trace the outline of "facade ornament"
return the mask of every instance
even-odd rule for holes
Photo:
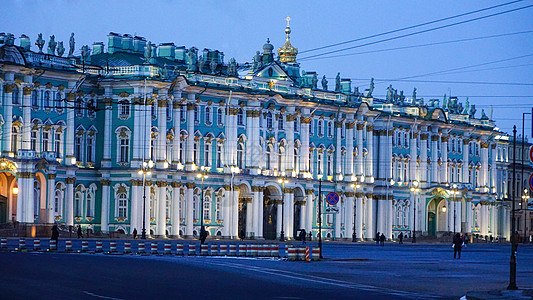
[[[416,99],[417,95],[417,90],[415,86],[413,89],[412,98],[413,105],[414,104],[416,104],[417,98]]]
[[[55,35],[51,35],[50,38],[48,45],[48,54],[55,55],[55,51],[57,43],[55,40]]]
[[[237,64],[235,58],[231,58],[229,62],[228,69],[228,75],[231,76],[237,76]]]
[[[35,44],[39,49],[39,53],[43,53],[42,50],[43,46],[44,48],[45,41],[42,36],[42,33],[40,33],[39,32],[38,37],[35,43]]]
[[[366,95],[364,95],[368,98],[372,97],[372,95],[374,88],[374,79],[372,76],[370,83],[369,89]]]
[[[57,51],[57,55],[61,57],[64,54],[65,50],[63,43],[63,41],[59,41],[61,42],[58,42]]]
[[[291,18],[289,16],[286,18],[287,22],[287,26],[285,30],[286,36],[286,41],[284,45],[280,48],[277,50],[280,61],[280,62],[285,63],[296,63],[296,57],[298,53],[298,49],[293,47],[290,42],[290,35],[291,31],[289,21],[290,23]]]
[[[489,119],[485,113],[483,108],[482,110],[481,113],[481,119],[483,120],[487,120]]]
[[[340,72],[338,72],[335,79],[335,92],[341,92],[340,76]]]
[[[475,107],[475,105],[472,105],[470,110],[469,117],[471,118],[475,118],[475,114],[477,111]]]
[[[87,62],[90,55],[90,50],[88,46],[87,45],[83,45],[85,46],[82,46],[81,51],[81,55],[83,62]]]
[[[152,56],[152,45],[150,41],[149,41],[145,47],[144,53],[145,63],[145,64],[149,64]]]
[[[328,82],[325,75],[323,75],[321,83],[322,87],[323,90],[326,91],[328,90]]]
[[[193,47],[189,49],[189,50],[187,53],[187,71],[192,72],[193,72],[197,70],[197,48]]]
[[[69,41],[69,52],[68,57],[73,57],[73,55],[75,47],[75,42],[74,33],[71,33],[71,35]]]

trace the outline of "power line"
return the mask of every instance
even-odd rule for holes
[[[315,57],[323,56],[324,55],[336,53],[348,50],[362,47],[381,43],[402,38],[416,35],[454,26],[468,23],[484,19],[517,11],[533,7],[533,5],[529,5],[517,8],[484,16],[479,17],[472,19],[467,20],[441,26],[423,30],[411,33],[389,38],[367,43],[354,46],[326,52],[305,57],[299,59],[303,60]]]
[[[407,30],[432,24],[452,19],[480,12],[488,10],[513,4],[518,2],[522,2],[524,0],[519,0],[517,1],[513,1],[494,6],[486,8],[465,13],[432,21],[406,27],[394,30],[372,35],[343,42],[333,44],[315,48],[307,50],[301,51],[300,54],[324,49],[346,44],[350,43],[364,40],[389,34]]]
[[[328,56],[324,57],[306,58],[299,59],[302,60],[309,61],[316,60],[342,57],[360,55],[365,54],[369,54],[383,52],[416,48],[439,45],[454,43],[470,41],[487,39],[499,37],[509,36],[523,34],[533,33],[533,30],[529,31],[526,31],[509,33],[494,35],[478,37],[469,38],[461,39],[430,43],[407,46],[398,47],[366,51],[350,53]]]
[[[388,82],[392,81],[393,82],[408,82],[425,83],[429,83],[452,84],[467,84],[488,85],[500,85],[523,86],[533,86],[533,83],[528,83],[506,82],[493,82],[471,81],[450,81],[428,80],[420,80],[400,79],[375,79],[376,81],[383,82],[387,81]],[[412,76],[415,77],[430,76],[428,75],[421,75],[417,76]],[[411,77],[405,77],[408,78],[413,78]]]

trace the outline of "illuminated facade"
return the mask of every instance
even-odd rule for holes
[[[497,192],[505,190],[505,181],[497,181],[497,173],[507,162],[496,160],[496,147],[507,149],[507,143],[488,116],[475,117],[475,108],[463,107],[457,98],[447,98],[441,106],[438,100],[425,101],[415,96],[406,97],[389,86],[386,99],[373,98],[374,84],[362,92],[352,88],[350,80],[337,77],[331,90],[325,78],[320,79],[315,72],[303,72],[296,61],[297,51],[290,43],[290,28],[287,24],[285,44],[275,54],[269,41],[254,55],[252,63],[239,64],[233,59],[225,62],[223,52],[179,47],[170,42],[154,46],[143,38],[109,33],[106,52],[102,43],[82,47],[81,56],[74,56],[74,37],[68,56],[63,56],[65,49],[51,38],[43,54],[44,40],[40,36],[36,43],[40,51],[30,51],[30,39],[23,34],[17,47],[11,34],[0,34],[0,98],[2,102],[2,152],[0,190],[5,208],[0,221],[5,222],[11,218],[28,223],[63,223],[105,232],[121,230],[128,233],[146,226],[152,235],[190,237],[199,232],[200,224],[204,223],[211,235],[274,239],[283,231],[289,239],[301,228],[317,236],[317,204],[320,177],[323,195],[335,190],[341,197],[334,207],[323,201],[323,237],[369,239],[381,231],[390,239],[402,232],[407,235],[437,236],[454,231],[506,237],[508,209]],[[154,163],[149,175],[137,172],[150,160]],[[208,172],[203,182],[196,176],[202,167]],[[277,183],[280,177],[286,178],[286,184]]]

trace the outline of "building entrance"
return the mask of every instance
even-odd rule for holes
[[[275,240],[277,237],[277,212],[278,208],[276,198],[275,196],[271,194],[270,190],[267,187],[264,191],[263,208],[263,237],[267,240]]]

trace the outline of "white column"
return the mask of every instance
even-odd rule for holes
[[[76,179],[77,178],[71,177],[70,178],[66,178],[66,184],[65,205],[66,211],[65,218],[64,218],[67,226],[73,226],[74,224],[74,209],[73,205],[74,189],[74,183]]]
[[[353,234],[353,225],[354,220],[353,216],[354,212],[354,200],[353,193],[348,193],[346,198],[345,199],[345,218],[344,222],[345,234],[345,238],[349,239],[352,238]]]
[[[353,157],[354,149],[354,126],[353,115],[349,114],[347,116],[347,120],[345,124],[346,134],[346,152],[345,157],[346,155],[345,174],[346,180],[350,181],[352,176],[354,175],[354,161]]]
[[[456,232],[460,232],[462,231],[461,229],[462,211],[462,203],[459,198],[456,199],[458,200],[454,202],[455,206],[455,228]]]
[[[343,178],[341,170],[342,170],[342,166],[343,162],[341,158],[342,136],[341,138],[342,125],[342,121],[335,121],[334,124],[335,124],[336,138],[335,137],[336,143],[335,153],[334,175],[336,176],[337,180],[342,180]]]
[[[186,216],[185,220],[186,224],[186,229],[185,234],[188,238],[193,236],[193,224],[194,220],[192,219],[194,218],[193,213],[193,192],[195,185],[192,183],[188,183],[187,182],[185,191],[186,203]]]
[[[281,233],[282,227],[282,206],[281,201],[278,205],[277,203],[277,218],[276,227],[277,237],[279,238]],[[283,233],[286,234],[286,232]]]
[[[497,169],[496,156],[497,154],[495,148],[496,150],[496,144],[494,143],[492,144],[491,145],[491,176],[490,185],[491,189],[490,192],[497,192],[496,188],[497,184]]]
[[[67,124],[66,135],[64,139],[64,143],[66,146],[65,158],[66,158],[65,164],[69,165],[74,165],[73,161],[74,155],[74,144],[75,118],[75,109],[76,93],[68,93],[67,98],[68,100],[65,105],[66,106],[67,120]],[[75,83],[69,82],[69,89],[72,83],[73,86]]]
[[[139,220],[140,220],[140,213],[139,215],[140,209],[140,203],[143,189],[142,186],[142,180],[131,179],[133,180],[130,180],[132,188],[131,189],[131,194],[130,217],[130,232],[134,232],[132,231],[137,228],[137,232],[140,233],[142,225]],[[107,212],[105,213],[109,214],[108,207],[106,208]],[[103,205],[102,206],[102,214],[104,214]],[[102,187],[104,187],[104,183],[102,183]],[[109,192],[109,187],[108,190]]]
[[[249,199],[245,199],[246,203],[246,229],[245,236],[247,237],[251,237],[251,236],[255,231],[255,227],[253,226],[253,222],[254,216],[253,218],[254,212],[254,201]]]
[[[156,151],[156,164],[157,168],[164,168],[165,164],[167,151],[166,152],[167,140],[167,111],[168,101],[164,99],[160,99],[157,103],[159,135],[158,135],[156,143],[157,146]]]
[[[31,100],[31,94],[33,90],[33,86],[25,86],[23,89],[23,100],[22,105],[23,103],[22,109],[23,115],[22,138],[22,149],[27,150],[31,149],[31,133],[32,129],[31,114],[32,107]],[[31,81],[27,82],[25,77],[25,82],[29,84],[31,83]]]
[[[357,156],[356,173],[358,177],[358,181],[361,181],[361,179],[364,173],[363,158],[363,135],[364,123],[357,123],[356,128],[357,137],[356,141],[357,145],[357,151],[358,155]]]
[[[438,180],[438,145],[440,137],[439,138],[438,132],[434,131],[432,136],[431,137],[431,183],[436,185],[439,181]]]
[[[334,236],[336,239],[340,239],[341,237],[341,218],[340,213],[334,215]],[[340,203],[336,205],[338,206],[342,205]]]
[[[419,176],[422,188],[423,187],[425,187],[428,182],[427,173],[427,152],[428,134],[426,133],[421,133],[420,136],[420,167],[419,172],[420,172]]]
[[[252,169],[250,171],[252,175],[260,174],[260,168],[259,170],[260,163],[262,156],[262,151],[265,149],[261,149],[260,144],[260,140],[259,121],[261,114],[260,110],[253,110],[255,111],[250,111],[252,115],[251,120],[251,125],[247,125],[252,127],[251,129],[252,137],[251,144],[252,150],[251,165]],[[261,197],[261,203],[263,201]]]
[[[374,173],[373,161],[374,157],[374,140],[373,136],[374,126],[369,125],[368,124],[366,128],[367,132],[367,136],[366,143],[368,152],[366,156],[365,182],[368,183],[373,183],[375,174]]]
[[[262,238],[263,236],[263,229],[264,209],[264,204],[263,199],[264,195],[263,193],[263,189],[260,189],[258,196],[258,206],[259,210],[258,217],[258,238]]]
[[[480,172],[481,178],[481,186],[483,187],[487,187],[489,186],[488,175],[488,161],[489,163],[488,151],[489,143],[485,141],[484,141],[480,144],[481,148],[481,168]]]
[[[466,216],[465,215],[466,224],[466,228],[465,232],[470,233],[471,233],[472,229],[472,208],[471,199],[467,199],[465,210]]]
[[[180,152],[180,144],[181,132],[180,134],[181,129],[180,127],[181,123],[180,104],[179,100],[181,97],[181,91],[175,95],[175,99],[173,103],[173,118],[174,134],[172,154],[172,162],[171,160],[172,165],[176,166],[180,160],[179,154]],[[214,143],[213,151],[216,151],[216,143]]]
[[[294,158],[294,123],[297,116],[294,114],[286,114],[286,131],[285,129],[287,142],[286,153],[286,158],[285,160],[286,164],[285,168],[288,176],[295,175]],[[294,108],[289,107],[289,110],[294,110]],[[283,114],[279,116],[283,119]]]
[[[254,236],[257,238],[260,237],[259,229],[259,223],[262,222],[262,218],[260,216],[260,207],[262,204],[262,198],[261,200],[259,193],[260,195],[259,189],[260,191],[261,187],[252,187],[253,200],[252,205],[253,212],[252,215],[252,226],[249,230],[250,232],[254,232]]]
[[[56,174],[48,174],[47,187],[47,203],[46,216],[47,214],[46,222],[50,224],[55,222],[54,221],[54,217],[55,191],[55,182]]]
[[[230,214],[231,210],[231,190],[229,187],[225,187],[224,195],[223,200],[222,207],[223,227],[223,231],[222,233],[224,237],[230,237],[232,232],[231,229],[231,218]]]
[[[232,211],[232,237],[234,238],[238,237],[238,223],[239,203],[239,195],[240,191],[236,189],[232,192],[233,196],[232,202],[233,200]]]
[[[100,226],[103,233],[105,233],[109,232],[109,217],[110,213],[109,210],[110,204],[109,206],[110,198],[110,181],[107,179],[103,179],[101,180],[102,188],[102,193],[101,214],[101,222]],[[67,187],[68,189],[68,184]]]
[[[2,134],[3,138],[3,154],[6,155],[13,150],[11,149],[12,131],[12,108],[13,110],[12,101],[12,94],[16,86],[13,84],[9,85],[4,85],[4,110],[3,115],[4,119],[3,132]]]
[[[166,233],[166,198],[167,182],[163,181],[157,181],[157,210],[158,212],[156,222],[156,235],[158,236],[165,237]]]
[[[387,213],[387,200],[385,200],[383,195],[380,195],[380,198],[378,198],[377,205],[377,227],[376,231],[382,233],[386,235],[385,229],[386,231]]]
[[[105,107],[104,133],[104,149],[103,153],[102,166],[107,168],[111,167],[111,160],[112,138],[112,111],[113,98],[107,97],[103,99]],[[141,151],[135,147],[139,144],[136,140],[140,134],[139,135],[139,131],[134,130],[133,139],[134,137],[133,148],[133,159],[139,159],[138,153]],[[136,119],[138,113],[135,109],[134,122],[135,123],[139,122]],[[66,140],[68,145],[70,140]],[[106,89],[106,93],[109,91]]]
[[[448,167],[449,169],[448,162],[448,142],[449,136],[442,136],[441,139],[441,155],[442,159],[441,172],[440,181],[443,185],[444,184],[449,182],[448,175]]]
[[[186,171],[193,171],[194,149],[194,127],[195,123],[194,118],[194,111],[196,104],[192,103],[187,103],[187,128],[188,134],[186,146],[186,154],[185,152],[186,160],[185,158],[186,165]],[[189,94],[189,101],[194,101],[194,94]],[[192,100],[191,99],[192,96]]]
[[[362,232],[363,218],[362,214],[363,210],[363,203],[362,194],[357,192],[356,197],[356,207],[355,205],[356,212],[355,216],[356,238],[358,241],[362,240]]]
[[[293,236],[293,220],[294,220],[293,216],[293,212],[294,202],[293,193],[285,192],[284,207],[283,217],[284,219],[284,229],[285,237],[288,238],[292,238]]]
[[[253,157],[256,150],[255,147],[255,134],[253,118],[254,112],[253,110],[245,110],[246,120],[246,136],[247,138],[245,150],[245,161],[247,169],[252,169],[255,167]]]
[[[313,228],[314,212],[314,200],[313,202],[314,191],[312,190],[306,190],[306,208],[305,206],[307,218],[306,219],[306,224],[305,228],[307,232],[311,232]]]
[[[419,178],[417,178],[416,170],[418,153],[417,155],[417,153],[416,140],[418,136],[418,134],[413,131],[410,132],[409,149],[410,154],[409,165],[409,178],[411,182],[414,181],[419,181]]]
[[[366,232],[366,239],[370,239],[374,238],[375,234],[374,225],[374,201],[372,197],[369,198],[367,197],[365,205],[366,211],[366,215],[365,213],[366,218],[365,222]]]
[[[303,116],[300,118],[301,128],[301,134],[300,136],[302,144],[301,150],[300,169],[301,172],[308,172],[309,170],[309,132],[311,120],[311,116]],[[303,111],[307,110],[309,109],[303,109],[305,110]]]
[[[464,183],[468,183],[469,179],[469,162],[468,157],[469,159],[469,144],[470,140],[467,136],[462,140],[463,142],[463,156],[462,175],[462,182]]]
[[[181,193],[180,189],[181,183],[177,182],[172,182],[172,203],[171,207],[172,211],[171,218],[171,235],[175,237],[179,237],[180,225],[180,219],[181,217],[179,213],[180,211],[180,203]],[[173,115],[176,117],[179,119],[179,115]]]

